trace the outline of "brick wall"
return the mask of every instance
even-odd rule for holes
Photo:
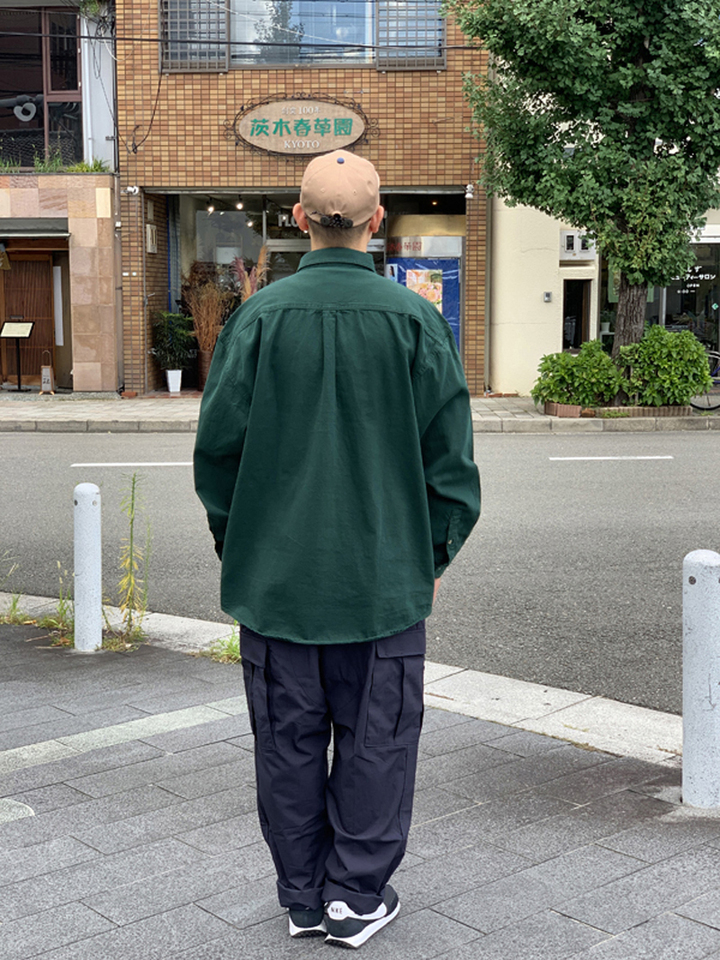
[[[485,68],[479,50],[448,50],[448,69],[381,73],[373,67],[268,69],[234,69],[224,74],[160,74],[158,45],[150,42],[124,42],[123,37],[159,37],[158,4],[118,0],[118,111],[121,182],[157,190],[198,189],[232,189],[297,190],[307,158],[276,157],[251,151],[224,137],[224,124],[231,122],[244,104],[267,97],[287,98],[299,93],[355,99],[381,134],[356,149],[377,166],[383,185],[410,192],[419,187],[452,187],[460,189],[475,177],[478,143],[467,131],[471,116],[462,96],[462,73]],[[473,393],[482,391],[483,358],[485,242],[484,197],[469,203],[465,272],[465,364]],[[138,355],[147,333],[134,328],[143,323],[135,288],[130,284],[130,301],[126,314],[126,382],[141,390],[147,389]],[[124,270],[141,274],[142,238],[133,241],[127,236],[134,228],[131,197],[124,203],[130,217],[129,229],[124,230]],[[447,46],[464,45],[464,37],[450,24]]]

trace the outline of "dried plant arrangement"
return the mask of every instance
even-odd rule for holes
[[[267,282],[269,266],[267,248],[264,244],[260,250],[256,264],[248,271],[243,257],[236,257],[233,262],[233,271],[237,280],[237,287],[243,303],[260,289]]]
[[[184,300],[193,319],[199,350],[206,352],[212,352],[233,296],[232,292],[221,287],[216,280],[207,280],[199,286],[188,286],[184,292]]]

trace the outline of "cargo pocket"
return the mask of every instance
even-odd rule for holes
[[[370,747],[407,745],[416,743],[419,737],[423,719],[423,687],[425,640],[425,623],[421,622],[403,633],[375,641],[375,655],[368,698],[365,746]]]
[[[242,626],[240,644],[246,696],[251,726],[255,738],[262,750],[274,750],[275,746],[270,715],[268,689],[266,676],[267,646],[265,639]]]

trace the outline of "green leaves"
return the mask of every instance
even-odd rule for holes
[[[691,397],[703,393],[711,384],[707,354],[703,346],[690,331],[670,332],[659,326],[649,327],[639,343],[620,348],[620,363],[629,369],[626,392],[638,405],[651,406],[686,404]]]
[[[632,404],[644,406],[683,405],[693,396],[703,393],[711,384],[706,350],[690,331],[670,332],[658,325],[647,328],[640,342],[621,348],[619,362],[615,363],[603,349],[599,341],[591,341],[583,344],[578,354],[560,353],[543,356],[538,371],[539,377],[530,394],[537,404],[551,401],[591,407],[612,403],[621,391],[627,394]]]
[[[481,40],[490,53],[493,66],[491,78],[467,79],[465,89],[476,124],[487,144],[481,163],[483,187],[512,203],[524,203],[591,233],[602,251],[635,283],[666,284],[673,276],[682,275],[691,261],[689,239],[709,208],[720,204],[717,176],[720,161],[720,1],[674,0],[669,14],[667,0],[567,0],[446,0],[446,7],[469,38]]]
[[[536,403],[550,401],[577,404],[585,407],[603,405],[612,401],[623,387],[624,381],[620,371],[598,341],[591,341],[583,344],[578,354],[562,353],[547,355],[542,358],[539,368],[539,378],[530,393]]]

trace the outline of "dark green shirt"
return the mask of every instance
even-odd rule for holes
[[[473,436],[468,391],[451,329],[434,306],[401,285],[376,275],[370,254],[338,248],[305,254],[296,274],[262,289],[232,315],[219,337],[201,407],[194,458],[196,485],[222,558],[221,606],[229,615],[262,635],[313,643],[369,640],[402,631],[431,613],[434,582],[461,547],[480,515],[479,475],[473,460]]]

